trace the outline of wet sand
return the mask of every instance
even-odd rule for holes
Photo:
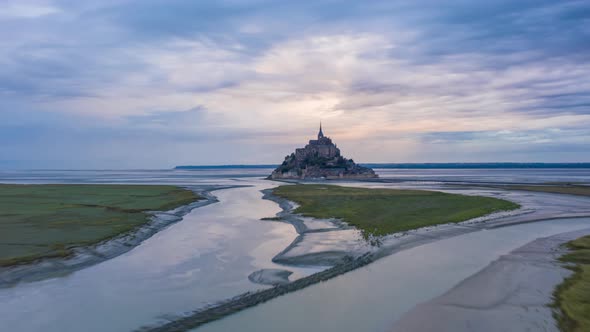
[[[521,331],[559,331],[553,316],[553,312],[549,305],[552,301],[552,293],[556,286],[572,273],[556,259],[568,251],[561,245],[574,239],[590,234],[590,228],[582,230],[564,233],[535,240],[501,257],[476,274],[466,279],[441,296],[417,306],[395,323],[392,332],[416,331],[428,332],[433,331]]]
[[[377,260],[372,263],[323,282],[317,283],[285,296],[277,297],[267,302],[207,324],[195,330],[201,332],[246,331],[269,332],[273,331],[294,332],[305,330],[328,332],[351,332],[355,331],[379,332],[390,331],[395,322],[417,305],[428,301],[443,294],[463,280],[475,274],[500,257],[538,238],[575,230],[585,229],[590,226],[590,218],[551,220],[473,232],[436,241],[406,249]]]

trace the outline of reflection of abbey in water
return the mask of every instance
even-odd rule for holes
[[[330,138],[323,135],[321,123],[318,135],[317,140],[310,140],[308,144],[303,148],[298,148],[295,152],[290,155],[286,156],[284,162],[268,177],[272,179],[307,178],[373,178],[377,176],[372,169],[360,166],[354,163],[353,159],[347,159],[341,156],[340,151]]]

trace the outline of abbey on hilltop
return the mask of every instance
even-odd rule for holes
[[[323,134],[321,122],[317,140],[310,140],[308,144],[303,148],[296,149],[294,153],[288,155],[280,166],[271,173],[269,179],[293,179],[316,178],[336,179],[341,178],[373,178],[378,177],[372,169],[355,164],[352,159],[347,159],[342,156],[337,146],[333,143],[331,139]]]

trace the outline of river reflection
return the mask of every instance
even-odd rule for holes
[[[194,210],[181,221],[158,233],[128,253],[64,277],[21,285],[14,288],[0,289],[0,317],[3,331],[60,331],[130,331],[145,325],[159,322],[162,316],[189,311],[207,304],[232,297],[241,293],[268,287],[252,283],[248,279],[249,274],[262,268],[284,268],[271,262],[273,256],[288,246],[297,236],[293,227],[286,223],[261,221],[260,218],[272,216],[280,210],[276,203],[262,199],[260,190],[275,186],[272,182],[255,179],[246,183],[253,187],[229,189],[214,192],[221,202]],[[288,267],[293,273],[291,280],[316,272],[322,268]]]
[[[272,331],[297,332],[308,330],[327,332],[388,331],[396,320],[417,304],[440,295],[462,280],[477,272],[499,257],[537,238],[590,227],[590,218],[544,221],[470,233],[434,242],[402,251],[377,261],[367,266],[337,277],[327,282],[316,284],[294,293],[279,297],[261,305],[246,310],[194,330],[200,332],[245,331],[268,332]]]
[[[325,266],[307,266],[298,256],[314,257],[328,251],[333,253],[362,252],[369,250],[356,230],[340,230],[329,222],[306,219],[307,228],[312,231],[299,236],[291,224],[259,219],[274,216],[280,209],[276,203],[263,199],[260,191],[281,184],[261,179],[271,169],[191,171],[38,171],[0,172],[0,183],[111,183],[166,184],[201,186],[220,185],[246,185],[250,187],[214,191],[221,202],[194,210],[181,221],[161,231],[126,254],[63,277],[31,283],[24,283],[12,288],[0,289],[0,330],[25,332],[129,331],[164,321],[172,315],[182,314],[239,294],[269,287],[249,282],[248,275],[262,269],[286,269],[292,271],[291,280],[323,270]],[[299,331],[303,329],[321,331],[381,331],[414,305],[440,294],[464,278],[478,271],[500,255],[538,237],[588,227],[588,218],[550,221],[465,234],[402,251],[325,283],[318,284],[205,326],[202,331]],[[348,183],[356,186],[433,189],[468,194],[480,194],[510,198],[546,214],[567,211],[587,213],[588,199],[538,193],[512,193],[495,190],[449,187],[440,182],[453,177],[473,180],[492,179],[484,170],[470,171],[461,176],[463,170],[446,170],[442,172],[387,170],[379,173],[384,177],[413,181],[390,183]],[[586,179],[587,171],[564,174],[551,170],[530,175],[515,170],[495,171],[497,179],[523,179],[527,181]],[[296,238],[300,240],[282,255],[286,262],[299,264],[286,266],[273,263],[272,259],[290,245]]]

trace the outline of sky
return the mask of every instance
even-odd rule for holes
[[[0,169],[77,169],[168,168],[177,165],[274,164],[315,136],[320,123],[346,156],[359,162],[590,162],[590,1],[521,0],[469,1],[465,0],[345,1],[280,1],[108,0],[96,1],[62,0],[0,0]]]

